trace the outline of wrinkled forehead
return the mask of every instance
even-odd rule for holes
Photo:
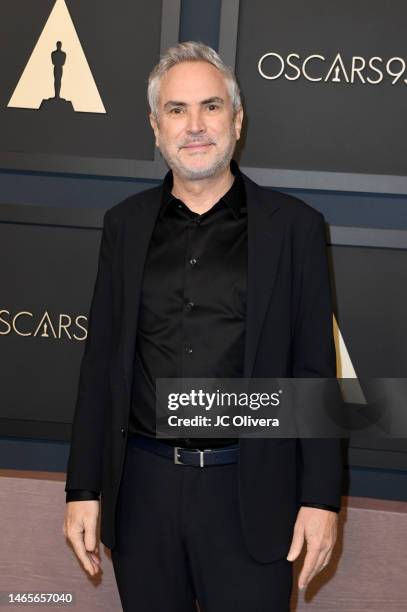
[[[178,64],[170,68],[161,79],[159,91],[159,104],[161,108],[170,101],[178,101],[187,104],[199,104],[203,101],[208,99],[217,98],[223,100],[225,104],[231,104],[231,102],[224,74],[214,66],[208,62],[196,61],[190,61]]]

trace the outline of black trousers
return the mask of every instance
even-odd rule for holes
[[[292,563],[284,559],[269,563],[259,563],[250,556],[245,546],[240,527],[237,481],[237,464],[202,467],[175,465],[172,461],[128,444],[117,508],[117,543],[112,552],[112,560],[119,593],[124,612],[196,612],[196,599],[201,612],[289,612],[289,603],[292,585]]]

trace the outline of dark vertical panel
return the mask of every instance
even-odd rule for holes
[[[191,0],[182,0],[181,8],[180,41],[194,40],[204,42],[218,51],[219,39],[219,25],[221,5],[221,0],[207,0],[203,1]]]

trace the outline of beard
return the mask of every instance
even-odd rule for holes
[[[213,177],[227,168],[230,164],[236,145],[236,138],[233,125],[231,126],[228,143],[225,149],[212,161],[206,166],[199,168],[191,168],[174,155],[170,153],[165,143],[160,143],[160,153],[171,170],[183,180],[200,180]],[[188,142],[208,142],[202,139],[189,140]]]

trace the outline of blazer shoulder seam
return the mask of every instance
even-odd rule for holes
[[[162,188],[162,184],[133,194],[125,198],[106,210],[105,215],[119,221],[120,217],[125,218],[133,212],[135,206],[143,204],[146,198],[156,197],[160,195]]]

